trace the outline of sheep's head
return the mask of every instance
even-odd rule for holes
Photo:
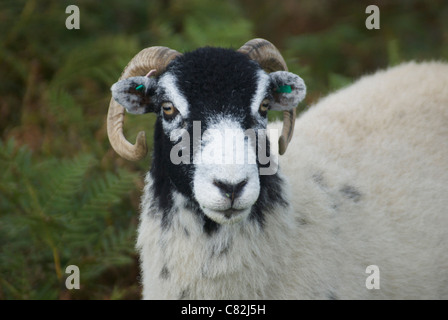
[[[295,119],[295,107],[304,98],[306,90],[303,80],[295,74],[288,72],[284,60],[276,48],[267,40],[255,39],[247,43],[237,51],[215,48],[204,48],[182,55],[171,49],[160,47],[151,47],[140,52],[129,64],[119,81],[112,86],[112,96],[108,117],[108,134],[112,145],[119,154],[130,160],[139,160],[147,154],[144,132],[138,135],[136,145],[128,143],[122,133],[124,110],[136,114],[155,112],[157,117],[154,139],[154,160],[151,172],[160,182],[157,192],[162,198],[165,193],[171,194],[163,202],[172,202],[172,188],[193,201],[207,217],[219,224],[237,222],[249,216],[262,193],[269,189],[262,175],[275,175],[276,166],[272,172],[272,164],[261,160],[261,156],[270,157],[270,144],[266,137],[267,113],[269,109],[284,111],[284,121],[279,143],[279,154],[284,153],[291,138]]]

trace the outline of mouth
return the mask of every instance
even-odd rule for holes
[[[205,208],[203,208],[204,212],[208,217],[214,221],[219,224],[233,224],[238,222],[242,220],[247,216],[249,215],[250,209],[239,209],[231,208],[224,210],[213,210]]]
[[[246,210],[248,209],[237,209],[231,208],[226,210],[220,211],[216,211],[219,213],[223,215],[224,215],[225,218],[229,219],[233,216],[237,215]]]

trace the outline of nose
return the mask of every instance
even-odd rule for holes
[[[242,191],[247,183],[247,179],[245,179],[238,183],[230,183],[218,180],[214,180],[213,183],[220,191],[223,195],[231,200],[231,206],[233,206],[234,201],[242,192]]]

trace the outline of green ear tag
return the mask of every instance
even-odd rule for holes
[[[279,86],[276,90],[277,93],[291,93],[292,91],[291,86],[287,85],[283,86]]]
[[[144,85],[140,85],[135,88],[137,91],[140,91],[144,90]]]

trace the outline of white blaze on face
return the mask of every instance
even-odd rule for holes
[[[257,75],[258,77],[257,88],[255,93],[251,101],[251,111],[253,115],[258,115],[259,113],[258,112],[260,105],[265,97],[267,88],[268,88],[270,79],[268,74],[262,70],[260,70]]]
[[[234,223],[240,221],[248,216],[254,203],[257,201],[260,189],[258,170],[256,162],[255,134],[249,134],[241,128],[241,124],[236,120],[226,119],[215,120],[203,134],[201,147],[194,156],[197,160],[193,182],[193,189],[196,199],[207,216],[216,222],[222,224]],[[243,183],[244,187],[233,196],[219,188],[219,182],[231,186],[236,186]]]
[[[266,91],[269,86],[269,76],[261,69],[257,75],[257,87],[248,107],[256,123],[253,129],[243,130],[240,119],[228,117],[219,119],[211,119],[207,130],[203,133],[201,146],[194,154],[196,164],[193,185],[195,197],[205,214],[214,221],[221,224],[236,223],[248,217],[254,204],[257,200],[260,192],[259,170],[256,161],[256,139],[259,129],[266,129],[267,119],[259,114],[259,107],[266,95]],[[229,186],[236,186],[241,183],[245,186],[239,189],[238,193],[232,194],[228,193],[218,186],[223,183]]]
[[[170,137],[171,141],[175,141],[181,138],[182,132],[181,130],[176,130],[180,128],[183,118],[187,118],[189,114],[189,105],[184,95],[180,92],[176,83],[176,79],[174,75],[168,72],[163,75],[159,80],[158,84],[159,86],[159,90],[164,90],[167,100],[173,103],[173,104],[179,112],[179,113],[175,118],[170,121],[162,120],[164,132]],[[162,110],[159,112],[163,112]]]

